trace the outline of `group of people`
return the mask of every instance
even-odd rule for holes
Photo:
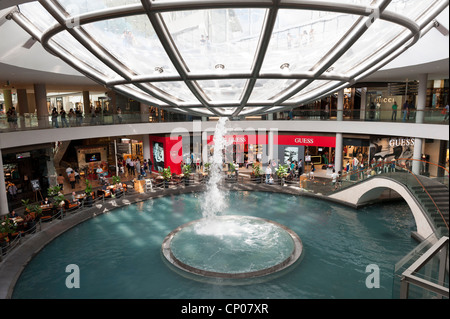
[[[18,118],[17,113],[15,107],[10,107],[7,112],[6,114],[7,116],[7,121],[9,125],[10,128],[17,128],[17,124]]]
[[[152,163],[151,159],[144,159],[142,162],[139,158],[135,157],[128,157],[127,160],[123,159],[120,161],[118,161],[119,171],[120,175],[125,173],[125,169],[126,167],[128,176],[136,176],[136,173],[139,176],[145,177],[148,175],[146,174],[151,174],[152,170],[153,163]]]
[[[77,169],[74,169],[69,166],[68,166],[66,170],[66,172],[67,178],[70,184],[72,189],[75,189],[75,184],[79,184],[80,180],[80,175]],[[57,178],[57,183],[60,187],[62,191],[64,189],[65,177],[62,175],[64,174],[59,174],[59,176]]]
[[[58,118],[60,118],[61,125],[62,127],[66,127],[73,126],[81,126],[82,124],[83,118],[83,114],[82,110],[78,107],[74,110],[72,107],[67,114],[63,107],[61,107],[59,113],[56,107],[53,107],[51,114],[52,123],[52,127],[57,128],[59,128],[59,123]]]

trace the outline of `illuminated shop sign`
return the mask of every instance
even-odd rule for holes
[[[415,144],[415,138],[391,138],[389,141],[389,145],[393,147],[398,146],[414,146]]]
[[[274,143],[274,144],[283,145],[293,145],[308,146],[331,147],[336,147],[336,137],[330,136],[300,136],[282,135],[278,135],[278,142],[276,137]]]
[[[375,100],[376,103],[393,103],[395,102],[395,98],[393,97],[380,97]]]

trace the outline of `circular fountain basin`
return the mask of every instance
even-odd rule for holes
[[[162,252],[165,258],[173,265],[189,273],[206,277],[239,279],[265,276],[285,269],[293,265],[300,258],[303,248],[302,242],[296,233],[285,226],[270,220],[255,217],[254,216],[219,216],[197,220],[183,225],[171,232],[164,240],[162,246]]]

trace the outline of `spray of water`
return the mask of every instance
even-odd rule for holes
[[[211,218],[216,216],[222,212],[227,208],[227,194],[223,189],[219,189],[219,186],[222,180],[223,176],[222,172],[223,168],[223,151],[226,146],[225,134],[227,133],[226,125],[228,118],[220,118],[216,126],[213,140],[214,142],[214,150],[213,154],[209,159],[210,167],[209,178],[206,191],[203,195],[201,202],[202,214],[204,218]]]

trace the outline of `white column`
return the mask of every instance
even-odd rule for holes
[[[427,87],[428,78],[428,74],[419,74],[419,84],[417,104],[416,123],[423,123],[424,119],[426,103]],[[421,170],[422,163],[417,160],[422,160],[422,152],[424,140],[416,137],[415,142],[413,158],[414,160],[412,164],[412,170],[414,174],[419,175]]]
[[[151,158],[150,145],[149,135],[144,135],[143,138],[143,155],[144,159],[148,159],[147,160]]]
[[[336,137],[335,156],[335,171],[337,172],[341,171],[342,173],[343,168],[342,164],[343,160],[343,137],[342,133],[336,133]]]
[[[48,119],[49,111],[47,105],[47,96],[46,85],[44,84],[35,84],[34,87],[35,98],[37,113],[38,120],[38,124],[39,128],[45,128],[49,127],[49,123]]]
[[[274,131],[270,130],[269,129],[268,136],[268,143],[267,147],[268,147],[267,153],[268,157],[268,162],[274,159]]]
[[[338,92],[337,113],[337,121],[342,121],[343,119],[344,100],[344,91],[343,89]]]
[[[412,172],[417,175],[419,175],[422,164],[422,162],[416,160],[421,160],[422,158],[423,139],[419,138],[415,138],[415,142],[414,149],[413,157],[414,161],[412,163]]]
[[[6,192],[5,177],[4,179],[3,164],[2,153],[0,149],[0,166],[1,170],[0,175],[0,216],[3,216],[9,214],[8,201]]]
[[[417,104],[416,123],[423,123],[424,119],[424,113],[426,105],[427,90],[428,74],[420,74],[419,77],[419,82],[418,95]]]
[[[140,106],[141,122],[144,123],[148,123],[149,121],[149,117],[150,113],[149,110],[149,106],[147,104],[141,103],[140,102]]]
[[[367,87],[366,89],[365,87],[361,89],[361,95],[360,112],[360,118],[361,120],[365,120],[366,116],[366,108],[367,104],[366,100],[367,96]]]
[[[84,110],[81,110],[84,112],[85,116],[90,116],[90,103],[91,105],[90,99],[90,95],[89,91],[83,91],[83,106]]]

